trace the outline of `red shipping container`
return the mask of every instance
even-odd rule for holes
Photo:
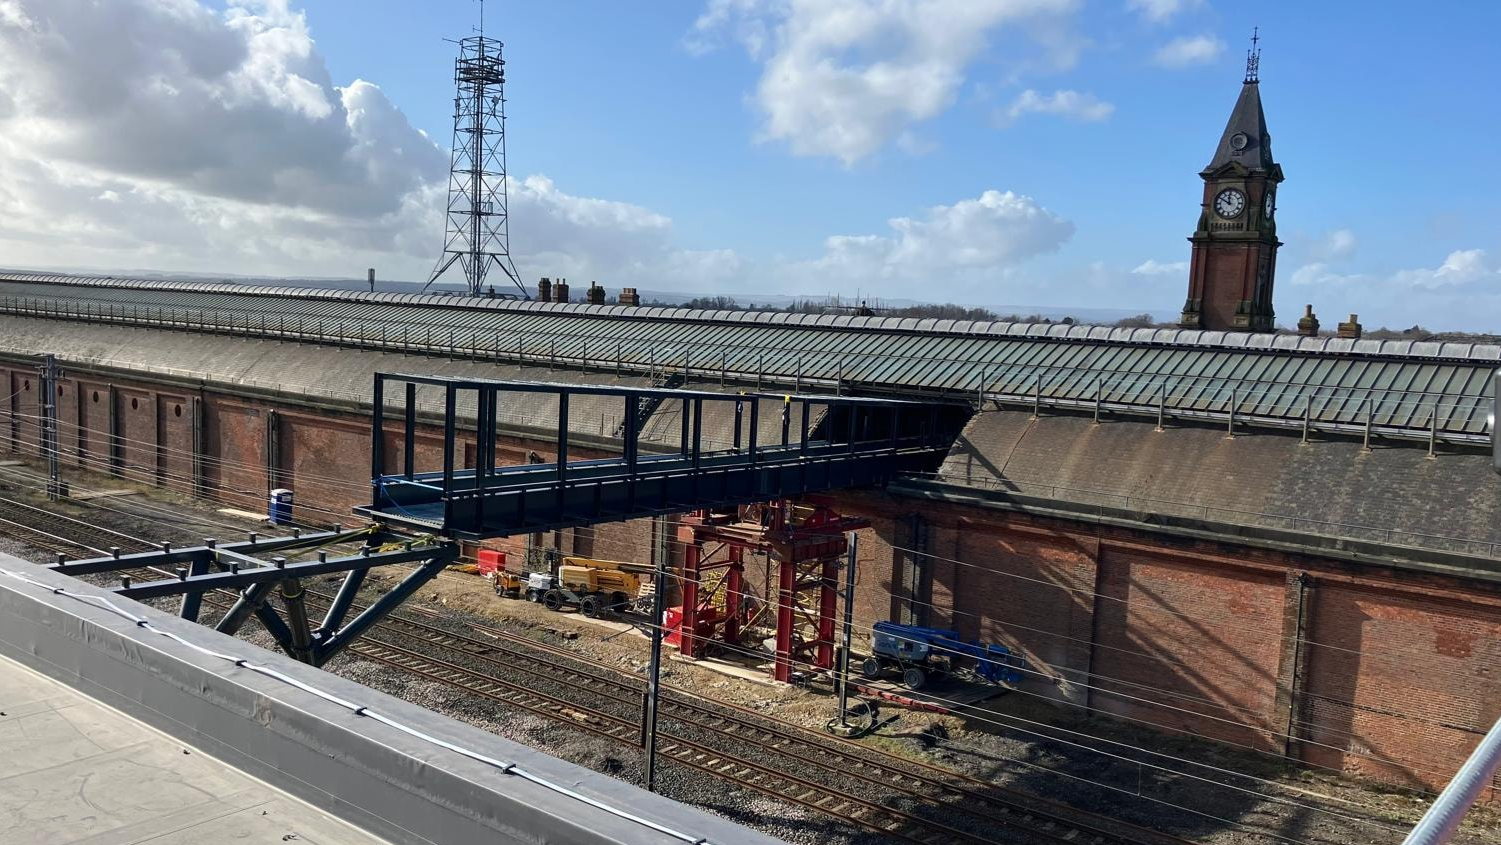
[[[492,576],[498,571],[504,570],[506,565],[506,552],[489,549],[480,549],[477,553],[478,568],[480,575]]]

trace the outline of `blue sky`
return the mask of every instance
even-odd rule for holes
[[[1278,317],[1287,324],[1311,301],[1327,323],[1356,310],[1372,323],[1501,331],[1501,179],[1491,165],[1501,116],[1492,87],[1501,70],[1492,35],[1501,28],[1501,6],[1490,3],[1256,3],[1254,8],[1212,0],[830,0],[712,0],[708,2],[487,4],[488,31],[507,42],[510,164],[517,189],[512,244],[523,276],[723,293],[844,293],[999,305],[1131,309],[1170,314],[1183,304],[1189,236],[1198,216],[1199,180],[1238,92],[1251,25],[1262,28],[1262,92],[1275,153],[1288,175],[1279,195]],[[0,154],[35,179],[64,160],[96,175],[88,200],[115,194],[84,226],[70,249],[66,233],[0,232],[0,264],[113,266],[209,272],[356,275],[369,262],[393,277],[422,278],[439,248],[441,220],[430,210],[450,133],[452,44],[478,20],[475,1],[329,0],[215,3],[175,0],[172,20],[143,0],[117,0],[135,39],[186,55],[227,32],[251,45],[241,68],[203,70],[201,130],[210,137],[267,120],[276,150],[239,150],[234,161],[180,164],[54,141],[71,127],[37,129],[24,94],[90,70],[61,66],[43,81],[0,70],[0,119],[22,129]],[[350,129],[340,156],[372,156],[356,177],[369,184],[327,186],[328,201],[202,173],[259,167],[273,186],[290,172],[321,173],[323,135],[342,117]],[[45,34],[82,44],[91,37],[82,0],[0,0],[0,48]],[[145,213],[200,228],[213,249],[171,244],[170,225],[139,230]],[[185,86],[136,110],[176,109],[194,93]],[[150,91],[163,70],[144,58],[132,92]],[[155,238],[156,249],[130,248],[130,237]],[[303,87],[322,90],[322,102],[302,102]],[[72,133],[99,132],[85,113]]]

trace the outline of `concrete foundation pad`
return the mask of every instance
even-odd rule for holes
[[[115,489],[113,490],[105,490],[82,492],[76,494],[72,494],[68,497],[76,501],[88,501],[98,499],[119,497],[137,495],[138,491],[123,489]]]
[[[669,660],[690,664],[724,675],[770,687],[784,687],[788,685],[772,679],[770,656],[764,664],[753,666],[717,658],[709,658],[689,659],[673,651],[670,655]]]

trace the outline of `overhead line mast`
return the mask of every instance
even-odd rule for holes
[[[470,295],[484,295],[487,278],[492,268],[498,268],[517,289],[520,298],[529,298],[510,255],[505,131],[503,42],[485,36],[483,30],[483,0],[478,33],[458,41],[460,54],[455,64],[456,96],[444,251],[427,283],[428,287],[457,263],[461,269]]]

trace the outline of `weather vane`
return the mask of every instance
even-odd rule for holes
[[[1251,40],[1251,47],[1247,52],[1247,58],[1245,83],[1255,83],[1259,81],[1259,27],[1253,27],[1253,36]]]

